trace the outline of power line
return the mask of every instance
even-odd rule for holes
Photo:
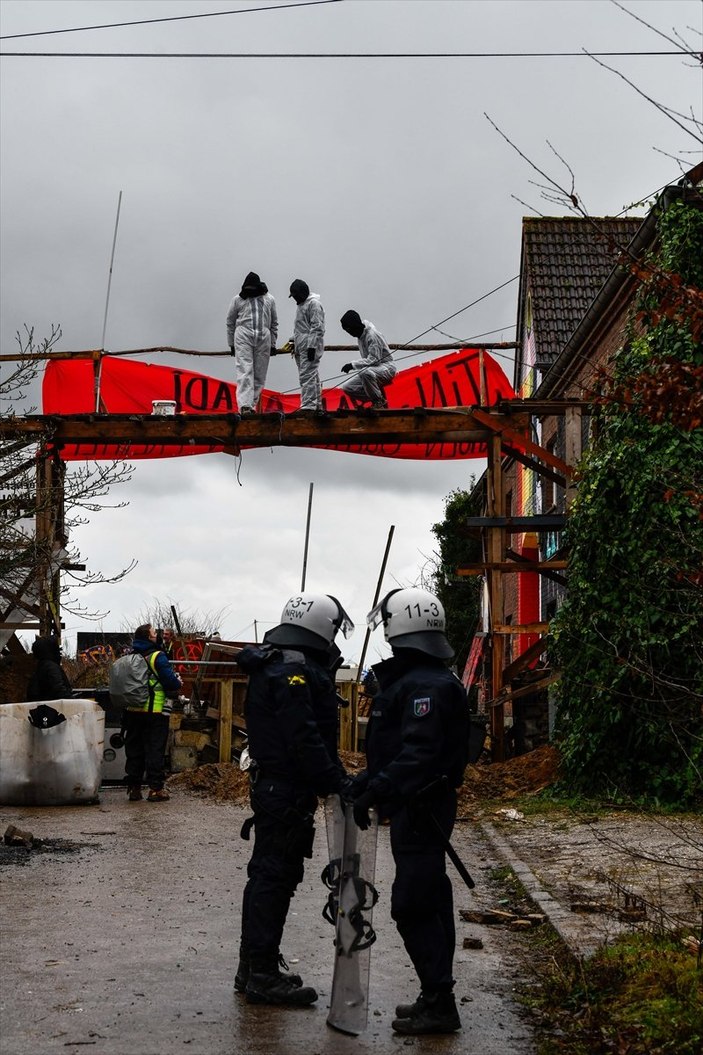
[[[534,58],[655,57],[682,57],[680,51],[664,51],[546,52],[455,53],[445,52],[429,53],[332,53],[269,53],[259,52],[237,53],[211,53],[113,52],[55,52],[7,51],[0,52],[0,57],[102,58],[197,59],[310,59],[460,59]],[[697,60],[698,56],[692,52],[687,54]],[[334,0],[317,0],[317,2],[334,2]]]
[[[109,24],[88,25],[68,28],[2,35],[0,40],[24,38],[104,29],[129,27],[186,20],[215,17],[310,6],[320,6],[324,4],[344,2],[341,0],[299,0],[295,2],[280,4],[274,4],[262,7],[237,9],[231,10],[179,16],[174,16]]]

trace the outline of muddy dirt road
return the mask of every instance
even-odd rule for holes
[[[483,950],[463,950],[461,941],[475,932],[458,918],[458,908],[490,907],[496,895],[488,880],[491,868],[502,863],[472,823],[459,824],[454,842],[477,882],[477,891],[469,893],[449,864],[457,912],[456,993],[464,1028],[459,1034],[436,1038],[402,1038],[390,1031],[395,1005],[416,996],[415,978],[388,913],[392,869],[387,828],[380,831],[377,880],[380,897],[373,919],[379,938],[372,951],[369,1029],[359,1039],[341,1035],[326,1026],[333,958],[332,929],[320,916],[326,893],[319,879],[327,851],[319,818],[314,859],[293,902],[283,942],[289,965],[321,994],[313,1009],[289,1010],[251,1006],[232,989],[239,933],[239,907],[249,849],[238,835],[247,810],[238,805],[194,798],[178,791],[167,804],[129,803],[121,789],[102,791],[100,805],[69,808],[1,807],[0,836],[11,823],[40,839],[69,841],[34,851],[5,848],[0,861],[2,888],[2,947],[0,959],[0,1048],[2,1055],[175,1055],[378,1055],[409,1050],[457,1055],[532,1055],[531,1033],[512,995],[519,968],[509,933],[499,928],[482,930]]]

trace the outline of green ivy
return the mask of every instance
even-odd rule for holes
[[[482,489],[478,487],[471,492],[460,489],[453,490],[445,499],[445,517],[442,521],[433,525],[432,530],[439,544],[438,559],[430,587],[444,605],[447,621],[447,635],[456,652],[456,664],[459,671],[463,670],[480,613],[480,585],[477,576],[457,578],[455,569],[462,564],[480,561],[482,550],[480,540],[467,537],[463,530],[466,517],[480,515],[482,502]]]
[[[654,424],[639,405],[612,402],[600,412],[598,437],[581,461],[581,479],[566,533],[570,549],[569,592],[552,625],[556,658],[562,672],[557,730],[561,748],[566,785],[575,792],[685,806],[703,800],[703,665],[703,526],[700,498],[703,493],[703,430],[685,431],[666,422]],[[686,325],[657,314],[658,294],[656,284],[643,285],[634,305],[633,318],[660,320],[641,333],[633,320],[628,339],[613,363],[617,384],[628,386],[659,361],[702,362],[703,350]],[[703,211],[678,201],[661,213],[658,222],[659,240],[651,262],[692,287],[703,286]]]

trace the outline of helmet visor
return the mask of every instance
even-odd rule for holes
[[[348,639],[352,634],[355,628],[354,623],[344,609],[339,604],[339,628],[345,639]]]
[[[375,629],[384,622],[385,614],[385,607],[386,597],[381,602],[374,607],[368,614],[366,618],[367,625],[371,631]]]

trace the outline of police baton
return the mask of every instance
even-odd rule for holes
[[[428,804],[424,804],[423,810],[436,832],[445,851],[468,888],[475,889],[475,883]],[[420,802],[436,789],[448,786],[447,776],[442,776],[433,781],[417,793],[415,800]]]

